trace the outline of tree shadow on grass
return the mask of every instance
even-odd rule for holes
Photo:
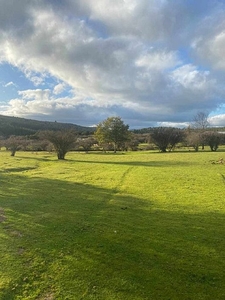
[[[57,160],[57,155],[55,154],[50,154],[52,153],[44,155],[42,154],[44,153],[40,153],[36,154],[33,154],[33,156],[27,156],[21,155],[21,154],[17,156],[18,159],[35,160],[39,161],[46,162],[54,160]]]
[[[156,167],[161,167],[180,166],[186,166],[193,165],[193,161],[181,161],[176,159],[172,160],[152,160],[152,159],[151,155],[149,161],[127,161],[123,160],[118,162],[114,160],[110,161],[104,160],[98,161],[100,160],[89,160],[91,159],[83,160],[76,160],[76,152],[75,155],[73,159],[66,157],[65,160],[58,160],[56,156],[47,155],[44,157],[36,157],[20,156],[19,158],[29,159],[41,161],[45,162],[54,160],[59,163],[64,162],[73,162],[73,163],[77,162],[82,163],[105,164],[135,166]],[[105,155],[101,153],[99,153],[103,156],[107,158],[112,156],[115,157],[115,154],[109,154]],[[87,153],[89,154],[84,154],[90,156],[91,156],[91,154]],[[96,153],[94,153],[94,155],[99,155]],[[199,162],[195,162],[196,165]]]
[[[5,172],[22,172],[27,171],[34,170],[38,168],[37,166],[33,167],[25,167],[11,168],[6,168],[2,171]]]
[[[115,165],[120,165],[135,166],[154,167],[162,167],[181,166],[186,166],[193,165],[193,162],[174,161],[148,161],[144,162],[138,161],[127,161],[119,162],[111,161],[113,162],[105,161],[94,161],[86,160],[88,161],[83,160],[79,160],[79,162],[86,163],[107,164],[106,165],[110,164]]]
[[[0,207],[4,209],[5,219],[0,225],[2,243],[6,245],[7,254],[0,272],[7,278],[4,285],[0,287],[0,300],[19,298],[24,299],[48,299],[46,295],[51,295],[52,299],[179,299],[225,299],[225,286],[223,278],[225,245],[224,238],[224,215],[219,213],[201,214],[190,214],[180,211],[174,212],[157,209],[151,202],[125,195],[121,196],[114,191],[89,185],[56,180],[33,178],[26,178],[16,175],[2,174],[4,181],[4,188],[5,194],[0,194]]]

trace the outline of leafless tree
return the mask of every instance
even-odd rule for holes
[[[217,150],[222,139],[222,135],[217,132],[212,131],[208,131],[208,132],[203,133],[204,139],[206,144],[210,146],[211,151],[215,151]]]
[[[204,149],[204,145],[205,147],[203,134],[209,125],[210,125],[208,119],[208,114],[205,112],[198,112],[194,117],[193,122],[193,127],[199,132],[199,136],[201,143],[203,151]]]
[[[161,152],[166,152],[167,150],[171,150],[170,151],[174,149],[177,143],[182,142],[184,138],[184,131],[181,130],[181,129],[169,127],[157,127],[153,129],[151,134],[150,137],[151,142],[152,142],[158,147]]]
[[[39,133],[40,138],[47,140],[52,143],[57,154],[58,159],[64,160],[65,158],[66,153],[71,149],[75,142],[77,137],[75,132],[73,131],[75,130],[63,130],[61,131],[44,131]]]
[[[6,148],[6,149],[10,150],[11,154],[11,156],[15,156],[16,151],[17,151],[26,147],[27,143],[26,139],[24,137],[20,136],[10,136],[9,138],[3,141],[2,142],[2,146],[3,144]]]
[[[209,125],[208,116],[208,114],[204,112],[199,112],[194,116],[193,123],[193,127],[197,129],[205,130]]]

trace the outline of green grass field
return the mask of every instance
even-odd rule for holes
[[[220,157],[225,158],[225,152],[175,152],[171,153],[141,152],[111,154],[93,153],[69,153],[64,161],[58,161],[55,154],[19,152],[12,158],[8,152],[0,151],[0,158],[0,300],[23,300],[34,299],[38,300],[71,299],[123,300],[136,299],[219,300],[225,300],[225,191],[225,165],[217,163]]]

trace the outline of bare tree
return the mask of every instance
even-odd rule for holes
[[[27,143],[25,138],[21,136],[10,136],[9,138],[1,142],[3,146],[3,143],[6,148],[7,149],[11,151],[11,156],[15,156],[16,151],[25,147]]]
[[[194,116],[193,123],[193,127],[197,130],[199,131],[199,138],[201,142],[202,148],[203,151],[204,149],[204,145],[205,147],[203,134],[207,127],[209,126],[208,115],[206,112],[199,112]]]
[[[194,116],[193,123],[193,127],[197,129],[205,130],[209,125],[208,116],[208,114],[204,112],[199,112]]]
[[[184,138],[184,131],[181,130],[181,129],[169,127],[157,127],[153,129],[151,134],[150,137],[151,141],[158,147],[161,152],[166,152],[168,148],[170,151],[174,149],[177,143],[182,142]]]
[[[63,130],[61,131],[44,131],[39,134],[40,137],[47,140],[52,143],[57,154],[58,159],[64,160],[65,158],[66,153],[71,149],[75,142],[76,138],[76,132],[75,134],[74,130]]]
[[[77,144],[78,148],[81,147],[87,154],[88,152],[89,151],[90,151],[93,145],[97,143],[97,141],[94,137],[90,136],[91,137],[82,138],[80,138],[77,140]]]
[[[216,151],[218,148],[221,141],[222,135],[217,132],[212,131],[208,131],[208,132],[203,133],[204,139],[206,144],[208,144],[211,150],[212,151]]]
[[[196,152],[199,150],[199,146],[201,141],[200,138],[199,133],[197,132],[192,131],[188,133],[187,138],[187,146],[193,147]]]

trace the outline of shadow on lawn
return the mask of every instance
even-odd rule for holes
[[[145,162],[139,161],[120,161],[118,162],[114,160],[110,161],[104,160],[98,161],[100,160],[88,160],[90,159],[84,160],[76,160],[76,152],[75,155],[73,159],[69,158],[66,157],[65,160],[58,160],[56,156],[50,154],[45,156],[46,157],[40,157],[34,156],[36,157],[21,156],[18,158],[23,158],[27,159],[43,161],[44,162],[51,161],[55,160],[56,163],[66,162],[70,162],[77,163],[75,162],[84,163],[107,164],[118,165],[138,166],[153,167],[161,167],[180,166],[184,166],[193,165],[193,161],[181,161],[176,159],[172,160],[152,160],[152,156],[149,157],[149,161],[143,161]],[[105,155],[101,153],[102,156],[106,158],[111,156],[115,157],[115,154],[109,154]],[[87,153],[89,154],[83,154],[90,156],[91,154]],[[196,161],[195,164],[199,164]],[[95,153],[95,155],[98,155],[98,154]]]
[[[78,162],[84,163],[88,163],[105,164],[120,165],[135,166],[154,167],[163,167],[180,166],[184,166],[193,165],[193,162],[188,162],[173,160],[175,161],[147,161],[143,162],[139,161],[125,161],[119,162],[111,161],[113,162],[107,161],[98,161],[92,160],[94,161],[86,160],[79,160]]]
[[[13,168],[9,167],[11,168],[6,168],[1,172],[22,172],[26,171],[33,170],[37,169],[39,167],[23,167]]]
[[[223,275],[225,264],[223,259],[225,246],[224,238],[224,215],[217,213],[192,215],[187,213],[158,210],[152,203],[136,198],[119,195],[114,191],[83,184],[65,182],[65,181],[35,178],[31,179],[13,175],[3,174],[4,178],[5,194],[0,194],[0,207],[4,208],[5,220],[1,225],[12,247],[9,251],[11,270],[3,270],[6,277],[10,277],[9,284],[0,289],[0,300],[9,300],[18,297],[25,299],[48,299],[46,295],[52,295],[50,299],[191,299],[225,299]],[[19,259],[21,272],[14,277],[13,272]]]

